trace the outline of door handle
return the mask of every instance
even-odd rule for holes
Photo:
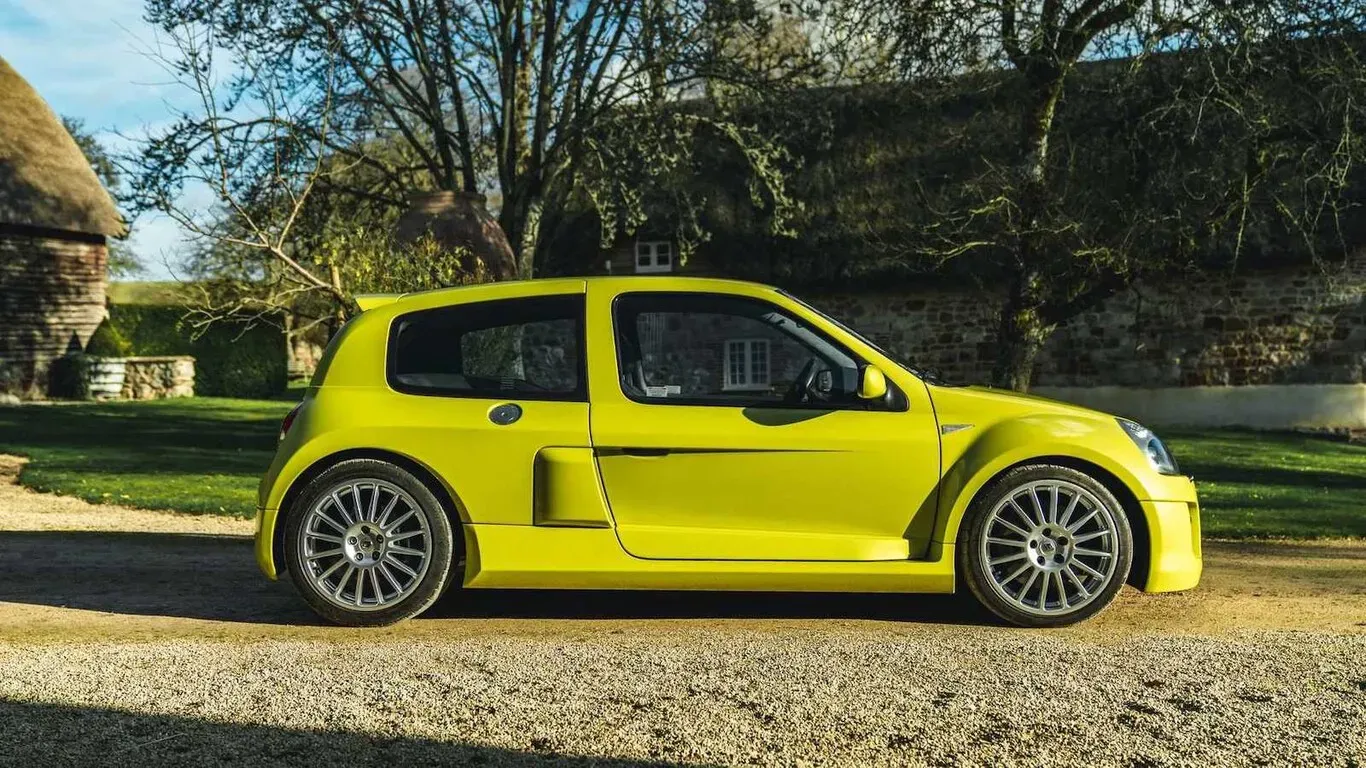
[[[671,452],[667,449],[663,448],[633,448],[621,448],[620,451],[623,455],[639,457],[657,457],[666,456]]]
[[[488,411],[488,418],[493,424],[503,426],[509,425],[516,422],[521,418],[523,411],[521,407],[515,403],[505,403],[494,406]]]

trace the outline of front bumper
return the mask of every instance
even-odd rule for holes
[[[1202,572],[1200,512],[1194,485],[1189,478],[1170,478],[1166,483],[1167,499],[1139,501],[1147,522],[1150,558],[1147,579],[1143,586],[1145,592],[1167,592],[1191,589],[1198,585]]]

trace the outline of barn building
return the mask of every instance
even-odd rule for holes
[[[107,238],[122,236],[127,227],[83,154],[51,108],[5,60],[0,57],[0,393],[33,399],[47,395],[49,362],[63,354],[74,340],[83,345],[106,316]]]

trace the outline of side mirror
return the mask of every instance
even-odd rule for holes
[[[816,377],[813,383],[815,393],[827,398],[834,392],[834,377],[833,372],[827,369],[819,372]]]
[[[888,386],[886,378],[882,371],[873,365],[868,365],[862,370],[858,392],[859,398],[866,400],[876,400],[886,397],[888,390]]]

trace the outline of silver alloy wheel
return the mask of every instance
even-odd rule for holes
[[[334,605],[352,611],[374,611],[392,606],[412,594],[423,580],[431,560],[433,542],[427,515],[407,492],[388,482],[376,479],[345,480],[332,488],[308,513],[298,542],[300,562],[315,591]]]
[[[1064,480],[1044,480],[1026,483],[1012,490],[997,504],[988,517],[979,552],[993,590],[1016,608],[1034,615],[1056,615],[1073,612],[1092,601],[1112,581],[1119,558],[1119,537],[1115,510],[1110,509],[1096,495],[1077,484]]]

